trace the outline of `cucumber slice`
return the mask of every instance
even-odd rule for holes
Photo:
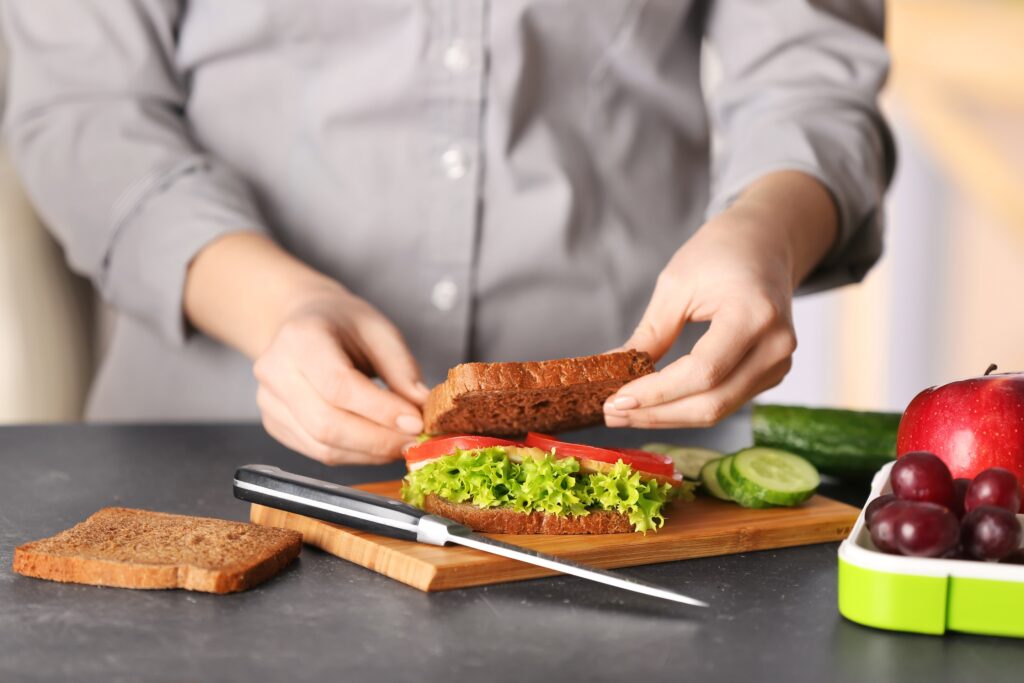
[[[717,480],[724,492],[735,502],[744,507],[758,509],[772,507],[772,505],[755,495],[751,489],[744,487],[735,470],[734,465],[735,455],[730,455],[718,462]]]
[[[731,461],[733,456],[729,455],[718,461],[718,467],[715,473],[719,486],[725,494],[731,500],[736,500],[732,497],[731,490],[736,487],[736,483],[731,480]]]
[[[733,488],[724,487],[732,497],[743,500],[755,500],[772,505],[787,506],[797,505],[811,497],[821,481],[816,468],[803,458],[785,451],[769,448],[755,447],[742,450],[731,456],[728,479]]]
[[[725,457],[718,461],[718,466],[715,474],[719,487],[729,500],[736,502],[740,502],[732,495],[735,490],[738,496],[739,492],[738,488],[738,482],[732,477],[731,464],[733,456],[731,455]]]
[[[702,487],[713,497],[731,502],[732,500],[721,487],[717,477],[717,472],[720,464],[723,458],[718,458],[707,462],[700,471]]]
[[[702,481],[701,470],[705,464],[712,460],[723,457],[723,453],[711,449],[699,447],[676,446],[662,443],[653,443],[642,446],[642,450],[667,455],[672,458],[676,471],[680,472],[685,478],[695,481]]]

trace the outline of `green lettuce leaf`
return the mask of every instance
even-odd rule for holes
[[[572,458],[557,459],[548,453],[542,458],[525,457],[521,463],[511,461],[504,446],[464,451],[458,450],[453,454],[439,458],[408,474],[403,482],[402,497],[409,503],[422,507],[425,496],[432,494],[456,503],[469,502],[479,507],[508,507],[525,514],[536,511],[583,516],[593,509],[610,510],[626,514],[636,530],[644,532],[661,527],[664,523],[662,508],[672,497],[692,498],[691,486],[675,487],[652,480],[643,481],[638,473],[621,460],[607,473],[582,473],[576,460]]]
[[[588,474],[588,489],[595,504],[603,509],[617,511],[627,515],[637,531],[645,531],[662,527],[665,521],[661,511],[665,503],[675,497],[682,499],[692,499],[692,487],[685,484],[674,491],[672,486],[653,479],[642,480],[640,474],[620,460],[607,472],[599,472]]]

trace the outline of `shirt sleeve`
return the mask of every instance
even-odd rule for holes
[[[174,68],[175,34],[183,2],[176,0],[4,0],[2,22],[10,50],[10,84],[4,125],[13,160],[39,213],[63,247],[72,269],[90,278],[105,299],[121,311],[141,319],[172,343],[182,343],[188,330],[182,310],[182,296],[188,265],[202,246],[231,231],[266,231],[247,184],[233,171],[201,149],[190,136],[184,113],[186,93],[182,77]]]
[[[891,135],[877,107],[877,95],[887,76],[889,62],[883,39],[884,15],[883,0],[720,0],[712,4],[706,25],[706,39],[721,65],[722,79],[709,101],[712,118],[718,136],[709,217],[725,209],[754,180],[776,170],[798,170],[817,178],[829,190],[838,208],[839,234],[834,246],[800,288],[801,294],[859,281],[882,253],[883,196],[894,169],[895,157]]]

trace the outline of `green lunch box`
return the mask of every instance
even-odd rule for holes
[[[840,613],[851,621],[876,628],[930,634],[942,634],[948,630],[986,635],[1024,637],[1024,565],[961,560],[907,557],[882,553],[872,544],[862,510],[849,536],[841,543],[838,553],[838,604]],[[879,495],[892,492],[889,483],[890,462],[875,474],[868,503]],[[1024,515],[1017,516],[1024,524]]]

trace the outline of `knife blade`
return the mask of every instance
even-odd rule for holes
[[[494,554],[626,590],[693,606],[709,607],[705,602],[650,583],[497,540],[474,532],[468,527],[396,500],[361,490],[292,473],[267,465],[245,465],[236,471],[234,479],[234,495],[239,499],[390,537],[441,546],[455,544]]]

